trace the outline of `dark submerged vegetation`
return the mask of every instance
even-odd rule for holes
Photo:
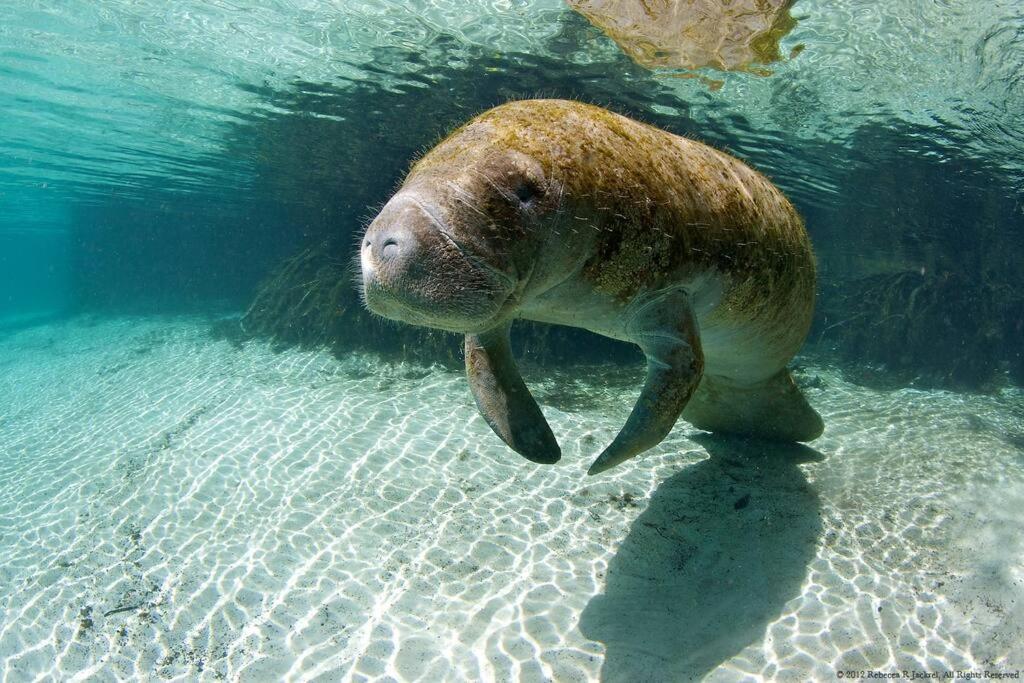
[[[903,271],[869,276],[843,283],[827,283],[829,290],[819,311],[819,334],[849,369],[846,375],[858,382],[887,386],[911,385],[976,390],[997,388],[1006,372],[1015,383],[1024,383],[1024,359],[1020,348],[1024,333],[1024,294],[1004,284],[993,283],[956,272],[933,274],[916,271]]]

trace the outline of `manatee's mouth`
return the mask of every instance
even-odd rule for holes
[[[488,329],[496,324],[495,320],[505,313],[514,297],[512,291],[489,276],[495,271],[479,268],[478,261],[469,258],[446,238],[444,242],[445,248],[450,250],[460,266],[453,271],[441,272],[422,278],[410,278],[388,272],[361,258],[362,276],[358,279],[362,302],[372,313],[390,320],[462,334]]]
[[[442,307],[431,302],[409,302],[409,293],[400,289],[394,289],[381,282],[379,278],[372,277],[362,281],[362,298],[368,310],[377,315],[390,320],[413,325],[432,328],[459,334],[473,333],[489,329],[504,315],[512,298],[511,293],[505,293],[498,299],[493,299],[487,307],[487,311],[475,311],[459,310],[458,305]],[[459,300],[456,304],[465,302]]]
[[[403,304],[401,297],[396,295],[390,288],[372,273],[367,275],[365,271],[360,284],[362,301],[370,312],[385,318],[417,324],[416,318],[423,317],[421,313],[410,307]]]

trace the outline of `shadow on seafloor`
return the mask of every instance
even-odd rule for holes
[[[600,678],[605,682],[696,680],[764,636],[766,626],[783,612],[787,603],[799,595],[822,530],[819,498],[797,464],[824,459],[818,451],[800,444],[782,444],[703,434],[693,437],[711,457],[681,471],[658,486],[644,511],[636,520],[608,566],[604,593],[594,596],[581,614],[579,626],[586,638],[603,643],[606,651]]]

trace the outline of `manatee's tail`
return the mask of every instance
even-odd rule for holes
[[[731,433],[781,441],[811,441],[820,436],[824,428],[822,418],[809,404],[800,390],[795,384],[788,370],[784,368],[771,378],[752,385],[741,384],[726,378],[705,374],[698,388],[682,412],[682,418],[699,428],[714,432]]]

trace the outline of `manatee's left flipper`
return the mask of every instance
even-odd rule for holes
[[[543,464],[552,464],[560,459],[560,448],[538,405],[521,377],[511,352],[509,341],[510,324],[506,323],[481,334],[467,334],[465,338],[465,350],[467,377],[479,410],[494,432],[514,450],[531,461]]]
[[[640,305],[626,330],[629,337],[641,347],[647,359],[647,375],[642,391],[625,425],[611,444],[598,457],[587,472],[592,475],[602,472],[657,445],[670,432],[700,381],[703,370],[703,358],[697,326],[686,293],[679,288],[662,294]]]

